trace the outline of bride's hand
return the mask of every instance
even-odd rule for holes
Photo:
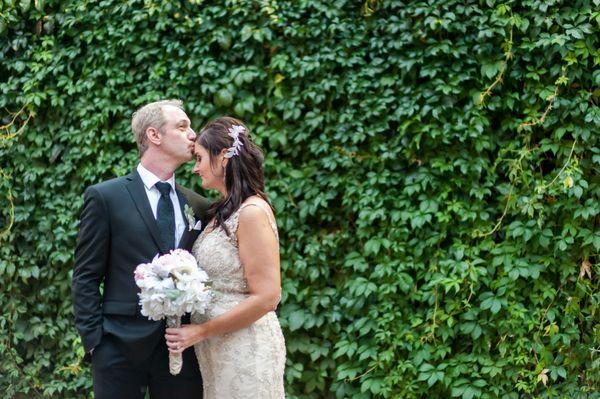
[[[174,353],[181,353],[189,347],[205,339],[204,332],[205,329],[203,324],[187,324],[180,327],[182,328],[167,328],[165,336],[169,352]]]

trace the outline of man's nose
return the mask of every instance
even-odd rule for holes
[[[194,141],[195,140],[197,136],[195,131],[190,127],[188,133],[188,138],[190,141]]]

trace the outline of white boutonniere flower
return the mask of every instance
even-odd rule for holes
[[[196,223],[195,216],[193,209],[187,204],[185,204],[184,207],[184,214],[188,223],[188,230],[190,231],[194,228]]]

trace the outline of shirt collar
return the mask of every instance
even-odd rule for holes
[[[153,188],[157,182],[161,181],[159,178],[147,169],[140,163],[139,163],[137,167],[137,172],[138,172],[143,183],[147,190],[149,190]],[[174,192],[176,191],[175,182],[175,175],[173,174],[169,179],[164,182],[170,184]]]

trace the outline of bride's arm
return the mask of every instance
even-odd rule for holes
[[[170,328],[166,330],[166,337],[169,350],[174,353],[181,353],[186,348],[209,337],[235,331],[247,327],[267,313],[276,309],[280,296],[280,268],[278,243],[264,211],[255,206],[247,206],[240,212],[238,229],[237,234],[240,258],[246,276],[249,292],[249,297],[229,311],[202,324],[185,325],[180,328]]]

